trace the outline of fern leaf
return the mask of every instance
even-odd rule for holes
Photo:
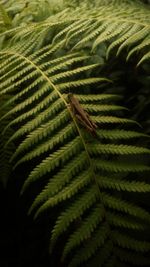
[[[117,35],[119,31],[120,33],[123,28],[119,29],[117,29],[117,34],[116,31],[115,32],[117,25],[118,27],[118,22],[115,23],[111,24],[113,25],[108,25],[104,32],[100,34],[96,40],[94,41],[93,45],[92,50],[95,50],[98,45],[104,41],[106,41],[111,38],[110,37],[110,35],[112,39],[115,35]]]
[[[100,65],[98,64],[94,64],[86,66],[85,66],[74,69],[74,70],[62,72],[61,74],[57,74],[51,77],[52,82],[59,82],[57,81],[63,79],[67,77],[67,78],[71,78],[73,76],[79,74],[77,73],[81,73],[88,70],[92,70],[92,69],[97,67],[98,66]]]
[[[9,127],[21,122],[25,121],[26,119],[31,117],[32,118],[27,124],[26,122],[26,127],[22,127],[18,133],[16,133],[16,136],[19,136],[19,134],[21,135],[35,128],[47,118],[50,113],[45,112],[43,110],[49,103],[49,105],[51,104],[53,100],[57,100],[58,96],[57,96],[56,92],[54,92],[50,94],[50,96],[45,97],[44,100],[43,100],[36,106],[32,108],[28,111],[18,116],[9,124],[7,126],[4,130],[6,131]],[[57,109],[55,106],[59,105],[57,101],[54,103],[54,110]],[[38,117],[38,119],[36,120],[37,119],[32,117],[37,115],[36,114],[38,114]],[[43,111],[40,115],[37,113],[41,112],[39,111]],[[7,112],[5,116],[8,116],[8,114]],[[46,85],[46,89],[47,91],[47,87]],[[51,106],[50,108],[52,108]],[[46,115],[47,113],[47,117]],[[44,91],[44,88],[43,89]],[[60,100],[59,101],[60,103]],[[9,114],[10,116],[10,113]],[[3,117],[4,119],[4,116]]]
[[[98,105],[94,104],[96,105],[92,104],[93,105],[87,104],[83,104],[83,108],[86,110],[88,111],[86,112],[92,113],[96,113],[100,112],[103,113],[101,112],[107,113],[115,111],[120,111],[125,110],[127,109],[123,107],[118,105]]]
[[[145,154],[143,153],[149,154],[150,152],[150,150],[146,148],[139,147],[133,146],[124,145],[104,144],[98,144],[94,145],[90,145],[88,146],[89,150],[89,154],[94,155],[101,155],[102,153],[107,154],[117,154],[124,155],[133,154],[131,155],[138,154]]]
[[[143,224],[139,222],[134,222],[136,221],[132,218],[126,216],[122,216],[115,214],[111,212],[108,212],[107,218],[109,222],[112,226],[121,227],[134,230],[144,230],[144,228],[145,228]]]
[[[7,73],[12,66],[16,64],[19,64],[19,62],[22,63],[22,59],[18,57],[15,56],[17,55],[11,55],[10,53],[9,58],[7,52],[3,52],[3,54],[2,52],[3,58],[1,58],[2,62],[0,65],[0,71],[1,75],[6,72]],[[13,69],[12,70],[13,72]],[[2,80],[2,77],[1,78]]]
[[[150,59],[150,52],[149,52],[145,54],[138,63],[137,66],[138,66],[143,62],[149,59]]]
[[[117,180],[113,178],[104,177],[100,177],[99,181],[100,187],[105,188],[115,189],[119,191],[121,190],[131,192],[149,192],[150,190],[150,185],[143,182],[131,181],[131,182],[123,180]]]
[[[57,238],[68,228],[70,224],[81,216],[83,215],[87,208],[89,208],[96,202],[97,198],[96,192],[97,192],[95,185],[94,185],[91,187],[85,192],[80,196],[78,197],[77,201],[73,202],[73,203],[70,207],[60,214],[60,215],[57,220],[54,228],[52,232],[52,238],[51,236],[52,245],[55,243]]]
[[[117,198],[109,195],[105,193],[102,193],[103,200],[105,205],[106,205],[110,208],[114,210],[123,212],[133,216],[138,217],[136,218],[146,219],[146,221],[149,221],[150,219],[150,214],[145,210],[133,204],[127,202],[127,201],[120,199],[122,198]]]
[[[74,22],[68,26],[58,33],[56,34],[53,40],[53,44],[54,43],[58,40],[56,39],[60,39],[65,33],[69,33],[71,29],[72,30],[75,26],[75,29],[77,26],[77,29],[79,24],[80,26],[80,20],[79,22],[78,20]]]
[[[104,139],[102,138],[107,139],[113,140],[117,139],[115,140],[124,139],[130,139],[142,137],[146,137],[148,138],[149,136],[142,133],[137,132],[133,131],[119,130],[118,129],[114,130],[107,130],[99,129],[101,130],[97,130],[98,137]]]
[[[119,54],[124,47],[134,43],[135,42],[137,42],[145,37],[146,37],[149,32],[149,26],[148,26],[146,27],[145,27],[141,29],[137,30],[137,32],[135,33],[125,41],[124,41],[120,47],[119,47],[117,55],[118,54]]]
[[[110,124],[108,123],[112,124],[116,123],[117,124],[130,124],[128,123],[137,124],[139,126],[141,125],[139,124],[138,123],[134,121],[129,119],[121,118],[113,116],[91,116],[93,120],[94,121],[99,124]]]
[[[142,41],[144,42],[142,42],[138,45],[137,45],[132,49],[130,51],[127,56],[127,61],[129,59],[132,54],[141,50],[147,46],[149,46],[150,44],[150,39],[148,38],[146,38]]]
[[[150,169],[150,167],[146,165],[138,164],[138,165],[133,163],[133,164],[128,163],[120,161],[121,162],[117,161],[117,162],[112,160],[111,162],[102,160],[98,160],[94,159],[93,162],[95,170],[103,170],[117,173],[118,172],[138,172],[149,171]]]
[[[77,81],[79,80],[65,83],[60,84],[62,85],[57,85],[57,86],[59,90],[59,91],[63,92],[67,90],[65,89],[70,89],[83,86],[94,84],[102,82],[107,82],[111,81],[105,78],[86,78],[88,79],[84,79]]]
[[[86,261],[94,254],[95,254],[96,250],[103,245],[107,237],[109,232],[108,231],[108,227],[106,225],[102,225],[92,236],[87,242],[87,246],[84,246],[84,247],[80,249],[80,251],[75,254],[69,265],[69,267],[73,267],[78,266],[82,264]]]
[[[88,30],[91,23],[89,20],[89,22],[85,21],[82,25],[82,26],[81,28],[81,24],[76,28],[78,29],[72,28],[74,29],[70,30],[66,36],[67,40],[66,41],[66,45],[68,45],[70,41],[74,38],[76,38],[82,34],[87,30]]]
[[[115,48],[117,46],[121,44],[131,36],[135,33],[136,33],[139,28],[139,25],[133,25],[133,26],[132,28],[130,24],[129,23],[126,31],[124,34],[123,33],[121,37],[117,38],[117,40],[116,40],[111,44],[110,45],[108,48],[106,56],[107,56],[107,59],[109,55],[111,50]],[[121,50],[118,50],[117,54],[119,54],[119,51]]]
[[[74,125],[67,125],[63,130],[58,132],[57,134],[52,137],[50,141],[48,139],[36,148],[27,154],[22,158],[21,162],[26,161],[33,158],[38,156],[48,151],[50,151],[55,148],[55,147],[58,143],[60,145],[64,143],[65,141],[66,140],[72,136],[75,131]],[[38,131],[38,135],[36,139],[35,134],[32,135],[32,138],[29,137],[29,140],[27,139],[21,144],[13,155],[13,156],[11,159],[12,162],[16,156],[17,157],[22,151],[29,149],[29,147],[32,147],[32,145],[36,145],[44,136],[45,139],[47,135],[48,136],[51,131],[48,129],[44,130],[42,128],[40,133],[40,131]]]
[[[47,109],[44,113],[44,110],[38,117],[31,120],[20,128],[8,141],[6,145],[11,141],[16,139],[21,136],[33,130],[47,119],[48,119],[50,113],[47,113]],[[52,119],[53,123],[53,127],[51,127],[51,131],[56,130],[59,125],[63,124],[69,120],[69,115],[67,111],[65,110],[62,111],[60,110],[59,114],[58,116],[58,112],[56,118]],[[59,108],[61,108],[61,105],[57,103],[55,106],[49,108],[53,109],[55,115],[55,107],[56,105],[56,110],[58,110],[59,111],[58,107]],[[12,125],[13,124],[18,122],[18,120],[14,120],[16,121],[11,121],[13,122],[9,124],[7,128],[3,129],[6,131],[8,127]],[[27,117],[26,115],[28,114],[24,114],[23,117],[19,117],[19,122],[26,118]],[[51,113],[51,116],[53,116],[53,113]],[[49,119],[51,119],[50,117]],[[38,132],[37,133],[38,135]]]
[[[58,193],[61,189],[62,190],[65,185],[70,182],[70,181],[74,176],[78,174],[78,172],[83,171],[85,168],[87,159],[84,152],[82,152],[74,158],[67,163],[64,168],[63,168],[55,175],[53,177],[48,183],[46,187],[41,192],[37,197],[33,203],[30,209],[30,212],[37,207],[42,203],[43,203],[51,197]],[[22,194],[24,190],[24,186],[22,189]],[[92,187],[92,191],[95,192],[94,190]],[[94,194],[93,197],[95,198]]]
[[[89,215],[81,225],[76,232],[73,233],[69,238],[69,239],[66,244],[64,248],[63,255],[64,258],[69,254],[72,249],[77,246],[81,243],[81,241],[87,240],[87,239],[91,238],[92,234],[97,227],[99,223],[103,220],[104,215],[104,211],[100,210],[100,209],[99,205],[98,207],[95,207]]]
[[[70,60],[70,58],[66,61],[65,59],[65,62],[61,62],[58,64],[57,62],[57,66],[54,67],[53,65],[51,68],[51,65],[49,69],[48,66],[46,66],[47,68],[48,69],[44,72],[48,75],[52,74],[59,70],[64,70],[62,69],[68,67],[66,66],[71,66],[73,64],[81,62],[86,59],[88,59],[88,57],[86,56],[77,56],[79,57],[75,56],[77,57],[72,57]],[[55,76],[53,77],[52,75],[52,80],[53,78],[54,80]],[[78,69],[76,72],[77,73],[78,73]],[[56,80],[57,80],[57,76],[56,75]],[[60,74],[63,75],[63,73]],[[73,71],[75,72],[75,70]],[[92,66],[93,68],[93,65]],[[90,67],[89,68],[90,70]],[[83,70],[84,72],[84,69]]]
[[[50,198],[39,208],[35,215],[35,218],[42,212],[46,210],[50,207],[52,207],[58,204],[58,203],[63,201],[73,196],[81,189],[86,185],[88,185],[90,183],[92,176],[89,169],[87,170],[89,171],[85,171],[78,176],[77,179],[73,180],[73,182],[68,186],[57,194],[57,195]]]
[[[60,160],[62,163],[66,161],[76,153],[79,151],[80,151],[80,145],[81,145],[79,136],[78,138],[77,136],[75,139],[71,141],[66,145],[62,147],[51,156],[48,157],[41,162],[30,174],[24,185],[24,189],[25,188],[32,182],[35,181],[41,177],[46,173],[51,171],[51,170],[55,169],[55,167],[59,166],[59,164]]]
[[[135,251],[144,252],[148,252],[150,249],[150,244],[149,242],[136,240],[135,239],[128,236],[126,236],[116,231],[112,233],[113,237],[113,239],[115,242],[115,243],[124,248],[128,248],[133,250]]]
[[[91,27],[90,30],[91,32],[87,34],[89,35],[85,37],[80,41],[73,47],[73,50],[77,48],[82,46],[84,44],[92,40],[93,39],[101,32],[109,25],[109,22],[105,22],[104,24],[101,24],[101,20],[100,23],[98,20],[98,22],[96,21],[95,25],[92,26],[92,29]],[[93,29],[96,25],[96,29],[94,31]]]
[[[62,258],[69,267],[88,266],[122,267],[126,262],[132,265],[130,250],[135,256],[135,252],[148,253],[150,248],[149,242],[144,240],[143,234],[149,223],[150,219],[150,213],[140,206],[140,201],[135,204],[127,196],[134,192],[134,196],[141,197],[143,193],[148,193],[150,189],[146,176],[150,168],[144,160],[149,153],[149,149],[139,146],[138,138],[145,139],[146,135],[131,129],[140,125],[133,120],[123,117],[124,108],[115,103],[123,96],[105,93],[105,83],[111,82],[108,78],[97,76],[99,64],[95,64],[92,56],[88,56],[93,49],[99,51],[101,42],[105,46],[102,57],[105,56],[107,48],[107,57],[112,49],[116,48],[118,54],[125,48],[127,48],[128,59],[135,51],[141,52],[140,64],[149,58],[149,52],[145,52],[149,45],[149,17],[144,5],[127,1],[114,1],[109,5],[107,0],[88,10],[87,5],[73,10],[68,10],[50,17],[43,22],[33,24],[28,27],[19,27],[5,32],[4,36],[8,36],[11,40],[8,46],[0,52],[0,95],[6,95],[10,92],[11,96],[1,107],[2,115],[1,122],[5,124],[2,128],[2,138],[8,137],[3,146],[8,152],[14,140],[17,146],[15,152],[9,155],[9,162],[13,163],[15,172],[17,167],[28,163],[29,174],[25,179],[22,192],[36,184],[40,179],[42,183],[28,213],[34,213],[34,219],[55,207],[56,211],[56,220],[51,230],[51,249],[55,247],[64,233],[64,246],[62,252]],[[90,115],[91,120],[97,124],[96,139],[86,130],[86,123],[80,125],[75,112],[68,107],[68,92],[74,93],[81,105]],[[126,261],[119,258],[117,249],[129,253]],[[10,135],[11,126],[16,130]],[[80,52],[75,53],[69,52],[74,49]],[[62,209],[56,209],[60,204]],[[102,93],[98,92],[102,89]]]
[[[78,94],[78,98],[79,100],[82,104],[87,103],[92,103],[90,102],[96,103],[94,102],[102,103],[107,101],[111,101],[112,99],[112,101],[119,100],[122,98],[121,95],[109,94],[94,94],[96,95],[91,94],[81,95],[83,94]]]

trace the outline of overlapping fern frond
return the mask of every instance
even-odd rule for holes
[[[150,168],[144,161],[144,155],[149,155],[149,149],[135,145],[138,137],[145,138],[143,134],[129,129],[131,125],[135,130],[138,125],[133,121],[122,116],[124,109],[115,103],[120,99],[119,95],[101,93],[101,83],[110,82],[105,78],[92,76],[93,70],[100,65],[89,63],[89,57],[81,52],[63,54],[64,40],[54,44],[47,45],[36,51],[33,40],[21,42],[0,52],[0,96],[10,94],[11,96],[0,109],[5,110],[13,103],[13,107],[1,117],[1,121],[6,121],[7,118],[13,118],[3,130],[2,136],[6,135],[11,127],[16,130],[6,143],[5,148],[9,147],[12,141],[19,145],[10,160],[16,168],[32,162],[30,172],[23,185],[22,193],[42,179],[42,186],[30,209],[30,213],[35,213],[35,217],[52,208],[61,204],[63,208],[57,217],[51,236],[51,249],[53,249],[60,237],[65,233],[65,242],[62,254],[62,260],[67,262],[68,266],[73,267],[86,265],[89,266],[123,266],[125,261],[137,264],[137,258],[142,261],[143,254],[148,253],[150,249],[150,242],[144,239],[138,233],[147,229],[150,221],[150,214],[139,205],[129,200],[133,193],[142,194],[150,191],[150,185],[143,174],[149,172]],[[91,136],[77,121],[69,106],[68,99],[68,92],[73,92],[92,119],[98,126],[96,137]],[[146,256],[143,265],[150,261]],[[87,79],[86,74],[89,70],[91,74]],[[120,257],[119,248],[124,256]],[[131,255],[136,255],[135,261]],[[126,261],[123,259],[127,253]],[[93,84],[94,88],[90,89]],[[128,199],[124,193],[128,195]]]
[[[8,158],[14,166],[14,171],[18,168],[27,169],[25,180],[22,189],[22,193],[40,183],[38,192],[30,208],[29,213],[33,213],[36,218],[48,210],[50,215],[53,207],[59,207],[50,238],[50,248],[51,252],[57,246],[61,237],[63,237],[64,243],[62,254],[62,259],[68,267],[87,266],[99,267],[118,266],[149,266],[150,260],[148,256],[150,249],[150,243],[146,233],[150,223],[150,213],[140,205],[136,198],[140,198],[142,194],[150,193],[150,184],[147,178],[150,170],[146,160],[150,153],[149,149],[139,146],[137,140],[147,138],[139,129],[139,124],[124,115],[125,109],[119,105],[120,95],[103,92],[103,83],[111,85],[109,78],[96,76],[100,65],[91,61],[91,52],[99,54],[102,43],[106,45],[105,53],[108,58],[114,50],[119,54],[123,49],[127,49],[127,58],[140,51],[139,64],[143,62],[149,58],[150,33],[149,12],[142,4],[125,1],[113,1],[109,6],[107,1],[101,1],[98,7],[90,9],[80,6],[76,10],[68,9],[50,17],[43,22],[32,24],[28,28],[18,27],[5,32],[11,36],[11,43],[0,52],[0,97],[5,98],[5,102],[0,106],[2,127],[1,131],[2,149],[6,154],[7,161],[1,172],[4,178],[8,167]],[[92,136],[78,121],[70,108],[68,95],[71,91],[97,125],[96,136]],[[16,150],[12,145],[16,144]]]
[[[126,51],[127,59],[129,59],[135,52],[139,54],[139,64],[149,59],[150,35],[150,17],[149,15],[150,11],[148,7],[138,2],[126,1],[120,1],[119,5],[117,1],[110,1],[110,5],[105,1],[100,2],[96,8],[89,9],[86,5],[77,7],[75,10],[69,9],[71,10],[65,9],[61,12],[55,15],[51,16],[43,22],[32,24],[27,28],[19,27],[7,32],[8,34],[12,33],[15,39],[20,38],[27,39],[27,35],[31,39],[36,37],[38,43],[40,38],[50,39],[54,36],[54,43],[61,39],[65,41],[64,45],[73,50],[79,50],[88,47],[94,53],[101,49],[101,44],[105,42],[106,44],[106,58],[108,58],[113,50],[118,56],[122,50]],[[55,30],[55,35],[52,34]],[[40,37],[38,36],[40,32]]]

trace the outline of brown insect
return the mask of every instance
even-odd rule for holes
[[[80,104],[77,98],[71,93],[69,93],[68,96],[69,102],[73,113],[79,122],[91,133],[95,136],[96,134],[96,128],[98,127],[91,119],[89,115],[83,108]]]

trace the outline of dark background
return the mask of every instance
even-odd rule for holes
[[[48,252],[48,244],[49,240],[48,231],[48,226],[45,221],[41,219],[38,221],[34,222],[32,217],[27,215],[27,204],[24,199],[19,196],[18,184],[13,181],[9,183],[7,189],[4,190],[1,185],[0,190],[0,206],[1,216],[0,239],[0,266],[3,267],[15,266],[16,267],[24,267],[28,266],[37,267],[43,267],[52,266],[50,262],[50,258]]]

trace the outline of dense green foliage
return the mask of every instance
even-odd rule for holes
[[[150,8],[139,1],[116,1],[107,0],[91,2],[84,0],[80,6],[77,0],[70,2],[46,1],[21,1],[0,2],[0,22],[2,26],[0,36],[0,55],[1,143],[0,147],[1,155],[1,182],[5,185],[12,175],[22,177],[22,187],[21,192],[28,200],[28,191],[33,192],[29,210],[29,214],[33,214],[35,219],[45,215],[47,219],[52,218],[49,226],[50,238],[50,251],[52,259],[58,247],[60,251],[57,266],[63,264],[70,267],[85,266],[102,267],[113,266],[117,267],[132,266],[150,266],[150,238],[149,234],[150,218],[150,211],[147,202],[150,190],[149,173],[150,173],[149,160],[150,149],[148,149],[150,128],[150,122],[148,114],[150,103],[149,91],[150,27]],[[78,121],[69,106],[68,95],[71,91],[76,96],[82,106],[89,114],[98,127],[96,137],[91,135]]]

